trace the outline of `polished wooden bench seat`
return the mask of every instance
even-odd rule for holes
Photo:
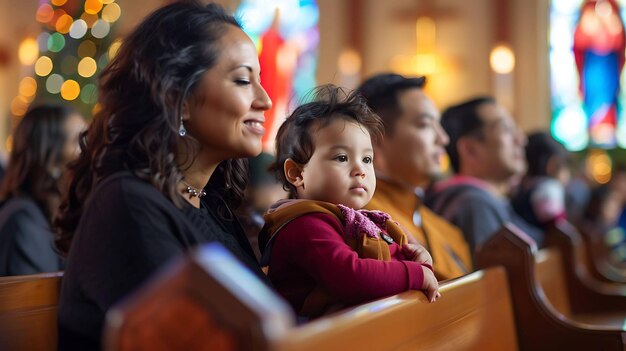
[[[291,309],[277,296],[216,246],[202,249],[186,260],[173,264],[148,284],[110,311],[107,316],[105,349],[110,351],[183,349],[188,350],[434,350],[516,350],[518,346],[509,290],[505,271],[500,267],[490,268],[441,284],[442,297],[436,303],[428,303],[422,292],[411,291],[338,312],[298,326]]]
[[[59,299],[62,272],[8,277],[0,277],[0,350],[56,350],[57,342],[57,307]]]
[[[567,278],[560,267],[552,264],[561,262],[554,250],[538,252],[536,244],[517,228],[507,223],[500,231],[481,246],[475,256],[476,267],[481,268],[503,265],[508,272],[520,348],[524,350],[549,350],[562,349],[625,350],[626,332],[606,315],[602,316],[604,323],[594,324],[592,319],[584,319],[583,315],[572,310],[571,305],[572,300],[568,290],[563,288]]]

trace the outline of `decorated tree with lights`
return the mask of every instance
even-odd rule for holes
[[[18,96],[11,103],[12,114],[19,119],[33,102],[60,102],[72,105],[85,116],[89,118],[97,107],[96,81],[98,74],[107,64],[119,46],[119,42],[112,41],[111,28],[121,15],[121,7],[113,0],[41,0],[36,13],[36,21],[42,24],[42,30],[37,37],[25,39],[20,46],[20,62],[31,69],[23,70],[32,74],[21,79]]]

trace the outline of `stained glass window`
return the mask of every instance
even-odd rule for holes
[[[272,150],[274,137],[279,126],[285,118],[290,103],[296,103],[300,100],[316,85],[315,76],[317,61],[317,51],[319,40],[318,22],[319,18],[319,9],[315,0],[243,0],[236,12],[236,16],[240,19],[245,31],[255,42],[259,51],[259,59],[261,67],[261,83],[274,103],[271,110],[266,112],[266,133],[263,140],[265,149]]]
[[[624,113],[623,105],[626,100],[626,94],[623,88],[626,77],[623,69],[626,38],[624,27],[626,0],[552,0],[550,10],[549,56],[551,71],[552,132],[555,138],[563,143],[569,150],[576,151],[591,147],[597,147],[609,149],[617,147],[626,148],[626,117]]]

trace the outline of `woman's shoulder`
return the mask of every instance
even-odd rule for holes
[[[9,222],[18,223],[25,221],[29,222],[33,221],[44,225],[48,225],[48,220],[40,207],[34,199],[26,196],[22,196],[18,197],[13,197],[4,201],[0,207],[0,227],[5,227],[5,224]]]
[[[111,205],[121,205],[129,202],[140,203],[171,204],[171,201],[164,196],[157,188],[148,181],[141,178],[129,171],[121,171],[108,176],[102,180],[97,184],[90,197],[90,201],[96,201],[100,203],[107,200],[111,201]]]

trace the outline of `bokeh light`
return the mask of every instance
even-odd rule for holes
[[[40,52],[44,52],[48,51],[48,41],[50,37],[50,34],[47,32],[43,32],[38,35],[37,39],[39,50]]]
[[[64,5],[67,1],[68,0],[51,0],[51,3],[56,6],[60,6]]]
[[[28,109],[29,103],[23,96],[17,96],[12,100],[11,105],[11,113],[16,116],[20,117],[24,115]]]
[[[87,24],[83,19],[79,19],[75,21],[74,21],[70,29],[69,33],[70,37],[74,38],[75,39],[79,39],[83,37],[86,33],[88,28]]]
[[[35,79],[31,77],[26,77],[21,80],[21,81],[18,88],[19,94],[23,96],[28,98],[32,98],[36,94],[37,88],[37,83]]]
[[[102,19],[110,23],[112,23],[118,20],[121,15],[121,9],[119,5],[115,3],[113,3],[104,7],[103,11],[102,12]]]
[[[109,63],[108,56],[107,54],[102,54],[98,60],[98,67],[102,69],[104,69],[107,65]]]
[[[36,61],[35,66],[35,72],[38,76],[42,76],[42,77],[46,76],[51,73],[51,72],[53,68],[53,63],[51,59],[46,56],[42,56]]]
[[[74,80],[71,80],[71,79],[64,82],[61,87],[61,95],[63,99],[70,101],[74,100],[79,96],[80,92],[80,85]]]
[[[97,69],[97,64],[95,60],[93,58],[89,57],[85,57],[79,62],[78,67],[78,74],[83,77],[87,78],[92,76],[96,73]]]
[[[109,34],[110,30],[110,24],[107,22],[103,20],[97,20],[94,24],[91,30],[92,35],[96,38],[101,39],[105,37]]]
[[[507,74],[512,72],[515,66],[515,57],[513,52],[508,45],[501,44],[493,48],[490,54],[490,65],[493,71],[499,74]]]
[[[92,14],[97,14],[102,9],[103,5],[103,4],[102,0],[86,0],[84,6],[85,13]]]
[[[50,93],[54,94],[58,94],[60,92],[62,84],[64,83],[64,78],[60,75],[55,73],[55,74],[50,75],[46,80],[46,90]]]
[[[122,43],[120,39],[116,40],[109,46],[108,53],[109,60],[113,60],[113,59],[117,54]]]
[[[36,20],[41,23],[45,24],[51,21],[53,17],[54,13],[54,11],[51,5],[49,4],[41,4],[38,8],[36,14]]]
[[[18,55],[21,65],[32,65],[37,59],[39,54],[39,50],[37,41],[33,38],[25,38],[20,44],[18,51]]]
[[[73,19],[70,15],[65,14],[63,15],[57,19],[55,26],[56,31],[63,34],[67,34],[70,30],[71,27],[73,23]]]
[[[91,83],[87,84],[81,89],[80,98],[85,104],[92,104],[96,102],[97,100],[97,90],[95,84]]]
[[[61,51],[65,45],[65,39],[63,35],[59,33],[54,33],[49,37],[48,42],[48,47],[49,51],[54,52],[56,53]]]

